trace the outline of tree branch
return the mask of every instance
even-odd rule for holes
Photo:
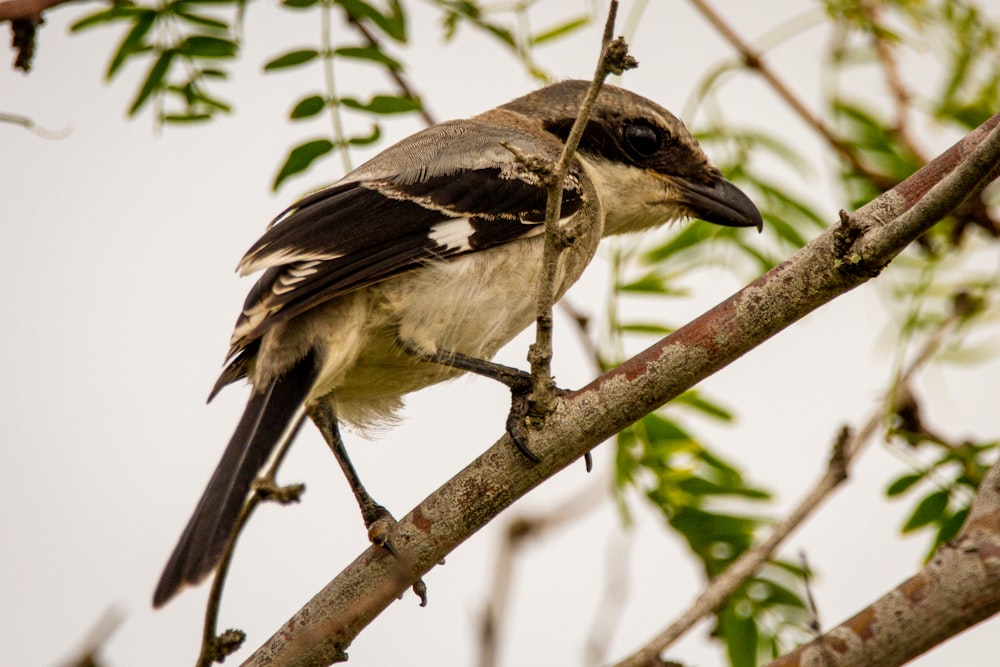
[[[922,570],[850,619],[817,639],[770,663],[770,667],[889,667],[903,664],[965,629],[1000,611],[1000,461],[990,469],[981,485],[964,529],[958,538],[942,546]]]
[[[371,546],[354,560],[250,657],[245,665],[325,665],[338,658],[359,632],[413,583],[505,508],[613,434],[672,399],[828,301],[871,279],[910,243],[984,183],[987,174],[1000,159],[1000,113],[915,174],[824,233],[779,266],[689,324],[583,388],[559,399],[543,430],[533,433],[532,449],[542,461],[531,465],[505,436],[419,504],[388,533],[396,555]]]

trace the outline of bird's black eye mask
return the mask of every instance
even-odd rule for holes
[[[629,118],[610,125],[592,120],[588,121],[578,148],[581,153],[611,161],[629,164],[663,173],[703,180],[706,166],[703,154],[695,155],[690,145],[644,118]],[[545,130],[565,142],[573,126],[573,119],[559,119],[545,123]]]

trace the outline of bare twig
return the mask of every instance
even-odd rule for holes
[[[606,664],[606,658],[615,630],[623,617],[628,597],[630,574],[629,556],[634,541],[631,532],[617,531],[612,534],[607,547],[607,551],[603,591],[596,607],[597,611],[591,624],[584,650],[584,666],[595,667]]]
[[[96,667],[102,663],[98,657],[99,652],[123,622],[125,617],[121,610],[112,608],[105,611],[91,630],[81,646],[70,659],[60,663],[60,667]]]
[[[545,428],[533,433],[532,448],[541,461],[529,464],[505,436],[419,504],[390,530],[387,536],[402,559],[377,546],[370,546],[297,612],[243,664],[254,666],[286,664],[325,665],[341,656],[348,645],[379,613],[455,548],[519,498],[613,434],[667,402],[822,305],[865,282],[955,206],[978,189],[1000,157],[1000,113],[916,173],[813,240],[786,261],[684,327],[600,377],[587,386],[560,399]],[[1000,585],[991,584],[994,590],[979,593],[994,596]]]
[[[739,54],[747,68],[757,72],[800,118],[819,135],[844,159],[851,165],[852,169],[861,174],[873,183],[885,189],[894,185],[885,176],[873,171],[862,163],[858,154],[816,115],[809,110],[804,103],[765,62],[761,53],[756,50],[748,43],[704,0],[689,0],[704,17]]]
[[[926,163],[928,158],[916,143],[910,131],[909,114],[912,96],[902,79],[893,44],[886,38],[884,30],[880,24],[882,7],[878,2],[861,2],[859,7],[872,25],[872,38],[877,56],[880,61],[886,84],[895,106],[895,122],[893,131],[901,143],[922,163]]]
[[[423,100],[415,91],[402,71],[395,68],[388,68],[389,74],[401,92],[409,98],[421,100],[419,114],[426,125],[431,126],[437,122],[429,111],[425,108]],[[383,47],[380,41],[363,23],[352,16],[348,16],[347,20],[348,24],[360,33],[369,46],[381,52]]]
[[[281,445],[266,472],[254,482],[254,491],[244,503],[223,554],[216,568],[206,605],[201,648],[197,663],[197,667],[209,667],[216,662],[221,662],[224,657],[239,649],[246,636],[240,631],[231,629],[219,634],[217,630],[218,617],[223,590],[238,539],[247,523],[260,503],[271,500],[284,504],[297,501],[304,491],[304,486],[300,484],[278,487],[275,481],[278,470],[303,422],[303,417],[288,431],[289,435]]]
[[[35,134],[43,138],[50,139],[61,139],[66,137],[72,132],[71,128],[67,127],[60,130],[50,130],[37,125],[31,118],[15,114],[0,112],[0,123],[8,123],[21,126]]]
[[[533,515],[524,514],[512,518],[507,523],[503,539],[497,551],[492,588],[485,606],[480,626],[480,657],[478,663],[481,667],[491,667],[499,663],[498,659],[501,631],[506,612],[514,569],[520,554],[529,542],[540,538],[592,511],[607,495],[607,480],[602,479],[590,484],[581,491],[543,514]]]
[[[576,119],[567,139],[559,160],[546,182],[548,193],[545,226],[545,243],[538,292],[536,339],[529,352],[529,359],[533,381],[532,398],[536,415],[544,417],[552,411],[555,399],[555,383],[551,373],[552,343],[552,305],[555,300],[555,280],[559,257],[570,242],[559,225],[564,184],[578,145],[604,81],[609,74],[621,72],[638,64],[627,53],[627,47],[622,40],[611,40],[618,6],[617,0],[611,1],[602,39],[601,53],[594,76],[583,99]]]

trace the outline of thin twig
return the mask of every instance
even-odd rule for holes
[[[884,31],[880,23],[882,6],[878,3],[870,2],[862,2],[859,6],[872,26],[872,38],[877,56],[880,61],[886,84],[895,106],[895,122],[893,132],[902,144],[924,165],[929,159],[916,143],[910,131],[909,116],[912,96],[903,81],[893,45],[885,36]]]
[[[702,15],[739,54],[747,68],[756,71],[808,126],[815,130],[836,152],[850,164],[853,169],[878,186],[885,188],[890,187],[894,184],[883,175],[873,171],[863,164],[855,151],[843,141],[816,115],[809,110],[805,105],[765,62],[762,55],[748,43],[704,0],[689,0]]]
[[[334,143],[341,156],[343,169],[345,174],[351,171],[352,167],[349,151],[349,147],[344,130],[341,112],[341,105],[336,93],[333,65],[333,57],[331,16],[333,4],[332,0],[322,0],[321,5],[321,36],[323,52],[323,67],[327,98],[331,119]]]
[[[404,95],[411,99],[419,99],[421,103],[418,112],[426,125],[431,126],[437,122],[424,105],[423,99],[417,94],[401,70],[391,67],[387,67],[390,76]],[[382,45],[374,34],[363,23],[352,16],[348,16],[347,20],[348,24],[359,32],[370,47],[380,52],[384,51]]]
[[[576,119],[567,139],[559,160],[546,182],[548,194],[546,210],[544,249],[538,292],[536,339],[529,352],[529,359],[533,381],[532,398],[537,414],[544,416],[551,412],[555,397],[555,383],[551,373],[552,343],[552,305],[555,299],[555,280],[559,258],[567,243],[559,224],[564,183],[577,148],[606,77],[613,72],[620,73],[636,64],[627,54],[627,48],[622,41],[611,41],[618,7],[618,0],[611,0],[601,44],[601,53],[594,76],[583,99]]]
[[[519,555],[530,541],[536,541],[555,530],[585,515],[598,506],[607,496],[606,492],[608,480],[603,479],[593,482],[576,494],[542,514],[523,514],[513,517],[507,522],[502,543],[497,550],[492,589],[489,594],[480,625],[479,667],[492,667],[498,664],[500,638],[509,598],[514,571]]]
[[[941,324],[935,334],[928,339],[913,359],[901,373],[857,433],[853,433],[845,426],[837,436],[825,473],[808,494],[784,520],[776,524],[765,541],[744,553],[708,585],[696,601],[662,632],[635,653],[618,663],[615,667],[638,667],[657,664],[658,656],[687,632],[700,620],[720,607],[730,595],[762,566],[789,535],[796,530],[831,493],[847,478],[850,465],[876,433],[895,403],[896,386],[910,382],[917,371],[927,364],[959,322],[960,315],[954,314]]]
[[[288,432],[288,436],[281,445],[266,472],[254,483],[254,491],[244,503],[222,557],[216,567],[206,606],[203,627],[202,643],[197,663],[197,667],[208,667],[238,649],[244,638],[242,631],[228,630],[220,636],[217,629],[219,612],[223,590],[238,539],[247,523],[261,502],[272,499],[285,504],[296,501],[304,490],[304,486],[300,484],[287,487],[285,494],[275,494],[277,472],[304,420],[304,414]],[[292,499],[285,499],[289,494]]]
[[[61,139],[66,137],[73,131],[69,126],[61,130],[50,130],[42,127],[35,123],[31,118],[20,115],[0,112],[0,123],[8,123],[21,126],[35,134],[43,138],[50,139]]]

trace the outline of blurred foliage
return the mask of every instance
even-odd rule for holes
[[[265,72],[280,72],[306,67],[314,68],[323,91],[308,91],[292,104],[288,119],[297,122],[313,120],[328,112],[334,129],[331,136],[314,136],[289,149],[272,183],[276,191],[287,179],[310,169],[319,159],[339,151],[344,154],[344,169],[349,169],[348,148],[376,143],[382,136],[381,118],[423,111],[423,100],[402,78],[405,67],[400,56],[392,49],[408,44],[408,5],[399,0],[281,0],[280,7],[290,12],[318,12],[319,43],[309,48],[294,48],[270,58],[263,66]],[[152,103],[157,124],[207,121],[232,110],[232,104],[210,91],[229,78],[229,68],[240,53],[243,18],[247,9],[246,0],[141,0],[137,2],[117,2],[110,7],[94,11],[75,22],[70,30],[77,32],[96,27],[120,27],[123,33],[104,74],[109,81],[131,63],[143,63],[147,72],[127,113],[135,117]],[[470,1],[434,0],[430,3],[441,12],[442,40],[450,42],[464,23],[501,43],[541,83],[551,78],[533,59],[533,49],[570,36],[591,21],[589,15],[581,14],[534,32],[527,19],[531,1],[499,6]],[[371,65],[394,89],[362,99],[334,93],[334,65],[346,61]],[[344,110],[366,117],[371,128],[362,134],[346,135],[340,116]],[[350,40],[341,45],[332,44],[331,12],[336,12],[344,30],[337,31],[339,39]]]
[[[857,208],[907,178],[937,152],[921,146],[927,130],[951,131],[955,140],[1000,110],[1000,47],[997,27],[972,2],[872,2],[825,2],[833,33],[825,76],[836,83],[826,91],[833,135],[823,138],[839,168],[837,184],[846,193],[844,208]],[[800,149],[783,141],[778,131],[741,128],[724,118],[723,106],[706,104],[736,66],[725,63],[707,69],[696,104],[710,116],[710,126],[696,134],[727,176],[750,194],[766,219],[763,238],[701,224],[687,225],[651,247],[618,249],[613,259],[616,282],[608,320],[611,357],[624,356],[624,338],[647,334],[663,336],[675,327],[658,321],[633,322],[618,315],[628,300],[687,298],[686,276],[709,261],[743,279],[769,269],[837,218],[821,211],[809,195],[813,173]],[[747,485],[739,468],[681,426],[676,401],[618,436],[617,487],[622,504],[626,488],[639,488],[689,546],[710,579],[751,546],[768,522],[756,518],[768,497],[762,489]],[[987,250],[995,260],[1000,227],[990,207],[1000,204],[1000,197],[987,191],[983,198],[966,202],[888,269],[884,280],[897,326],[895,347],[901,361],[935,335],[948,336],[935,360],[976,364],[1000,351],[995,344],[1000,300],[1000,266],[974,270],[974,256]],[[949,439],[929,431],[907,386],[895,390],[906,398],[887,419],[887,440],[905,443],[907,471],[889,485],[890,497],[910,496],[914,503],[903,532],[932,531],[929,553],[958,534],[982,476],[998,455],[1000,443]],[[780,594],[751,598],[745,585],[717,614],[715,634],[724,642],[731,665],[754,665],[778,655],[808,636],[809,614],[805,613],[802,572],[784,563],[782,586],[773,581],[774,563],[756,578]],[[914,82],[903,80],[899,60],[934,54],[937,86],[925,99],[927,74]],[[884,81],[885,89],[873,97],[872,71]],[[670,312],[672,308],[656,305],[641,312]],[[717,411],[701,413],[701,419],[720,419]],[[774,179],[775,168],[794,177]],[[875,101],[896,100],[886,109]]]
[[[119,74],[127,63],[140,61],[146,64],[146,74],[128,110],[129,116],[136,116],[150,101],[155,101],[157,122],[185,123],[207,120],[219,113],[232,111],[229,103],[209,92],[211,84],[229,78],[225,66],[234,60],[239,50],[238,26],[242,19],[245,3],[241,0],[173,0],[169,2],[147,4],[116,3],[107,8],[98,10],[76,21],[71,27],[72,33],[100,26],[120,26],[124,31],[104,73],[107,81]]]
[[[941,149],[940,133],[958,137],[1000,110],[1000,25],[971,0],[824,0],[821,21],[782,24],[760,41],[761,54],[822,24],[828,37],[827,60],[817,67],[816,79],[824,82],[825,130],[816,136],[829,149],[828,162],[837,166],[832,187],[842,192],[843,208],[854,209],[905,179]],[[695,102],[709,121],[696,134],[723,171],[758,203],[766,223],[763,236],[698,223],[685,225],[642,246],[620,243],[612,253],[613,282],[599,362],[606,367],[621,359],[630,343],[671,332],[677,324],[644,314],[639,321],[622,315],[634,303],[656,303],[642,313],[672,312],[663,300],[689,298],[688,276],[710,263],[743,279],[767,271],[837,219],[814,198],[820,171],[800,146],[789,145],[765,117],[756,128],[738,127],[712,99],[719,88],[751,65],[729,58],[707,68]],[[349,148],[381,141],[383,118],[396,114],[426,113],[421,97],[403,79],[411,3],[400,0],[281,0],[285,11],[317,13],[316,43],[274,54],[263,67],[270,74],[305,68],[316,74],[315,85],[290,102],[288,120],[303,124],[328,118],[334,128],[290,148],[274,180],[275,188],[338,150],[346,160]],[[735,416],[718,402],[693,390],[617,436],[615,491],[625,518],[632,491],[656,508],[701,565],[706,578],[712,578],[753,545],[769,524],[770,492],[750,482],[742,468],[695,434],[686,421],[730,423]],[[996,215],[999,187],[993,195],[967,202],[886,270],[887,301],[896,323],[893,346],[900,363],[934,336],[947,336],[937,360],[972,364],[996,353],[1000,268],[971,270],[976,253],[996,252],[1000,229]],[[147,71],[128,112],[133,116],[152,105],[158,124],[208,120],[232,109],[217,93],[240,50],[244,0],[142,0],[101,9],[76,22],[72,30],[118,25],[123,33],[104,73],[110,80],[131,62],[143,63]],[[930,550],[957,535],[978,484],[1000,448],[998,440],[975,442],[933,432],[911,387],[899,385],[886,433],[908,468],[889,484],[887,495],[913,502],[904,533],[933,532]],[[741,587],[716,614],[714,631],[733,666],[751,666],[780,654],[804,637],[811,620],[806,610],[803,568],[777,559]],[[427,0],[440,15],[441,39],[447,43],[466,28],[505,48],[522,68],[542,83],[550,79],[535,49],[571,38],[593,18],[568,5],[565,19],[537,30],[530,23],[533,0],[496,3],[467,0]],[[334,91],[334,68],[348,62],[372,67],[385,91]],[[361,115],[370,129],[356,136],[344,133],[341,113]],[[332,39],[334,18],[339,20],[336,45]]]

